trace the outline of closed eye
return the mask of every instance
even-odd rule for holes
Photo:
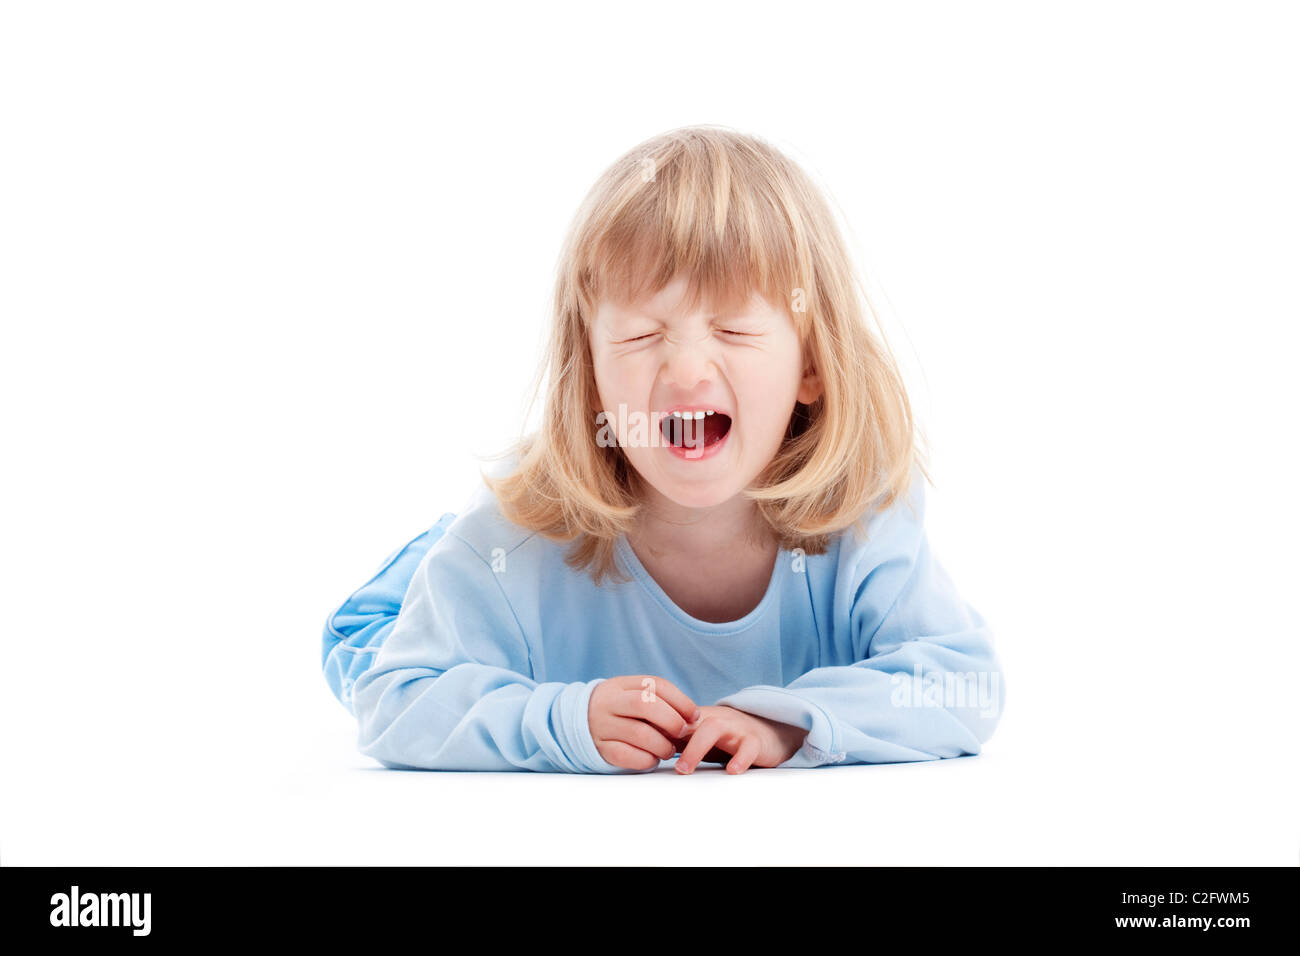
[[[629,344],[655,337],[659,333],[649,333],[618,342],[617,344]],[[751,333],[732,330],[720,329],[719,331],[723,334],[740,337],[752,337],[757,333]]]

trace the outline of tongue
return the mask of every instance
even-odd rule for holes
[[[719,413],[699,419],[687,419],[670,416],[663,419],[661,423],[661,429],[666,439],[671,443],[679,447],[698,448],[707,447],[722,439],[730,428],[731,422],[729,417]]]
[[[706,447],[721,440],[729,429],[731,422],[729,417],[720,413],[716,413],[703,419],[703,440]]]

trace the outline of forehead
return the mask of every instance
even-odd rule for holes
[[[693,317],[718,318],[738,316],[742,314],[767,314],[773,309],[757,290],[751,290],[747,299],[733,298],[733,301],[711,301],[703,294],[697,302],[691,301],[689,286],[685,278],[676,278],[656,293],[633,302],[620,302],[610,299],[602,299],[597,307],[596,321],[616,321],[640,318],[647,318],[668,323]]]

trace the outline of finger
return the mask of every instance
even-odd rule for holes
[[[659,758],[652,754],[619,740],[607,740],[602,743],[602,757],[610,764],[627,769],[643,770],[658,767],[659,763]]]
[[[688,736],[689,723],[683,719],[679,712],[656,694],[648,700],[639,689],[619,695],[613,703],[612,714],[638,719],[649,723],[659,728],[670,738],[677,739]]]
[[[692,736],[677,763],[675,768],[678,773],[688,774],[692,772],[701,760],[722,734],[724,729],[717,720],[707,720]]]
[[[737,774],[745,772],[750,767],[761,751],[761,745],[756,736],[750,735],[744,738],[731,761],[726,765],[726,771],[731,774]]]
[[[668,680],[648,674],[653,682],[650,688],[653,697],[664,701],[681,716],[682,720],[688,723],[694,720],[697,708],[693,701],[683,692]]]
[[[675,743],[652,726],[644,721],[632,718],[614,716],[612,725],[604,735],[607,740],[616,740],[624,742],[649,753],[657,755],[661,759],[669,759],[676,754]]]

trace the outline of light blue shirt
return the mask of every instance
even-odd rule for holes
[[[450,514],[400,550],[328,620],[322,662],[331,688],[358,719],[360,752],[394,769],[638,773],[609,764],[595,749],[586,714],[592,689],[605,677],[651,674],[669,680],[699,704],[725,705],[809,730],[802,748],[781,767],[925,760],[979,753],[1001,717],[1005,692],[992,637],[984,619],[964,601],[928,546],[924,530],[925,484],[917,472],[907,499],[871,517],[863,540],[842,531],[822,556],[781,550],[764,597],[748,615],[728,623],[703,622],[682,611],[644,569],[625,538],[616,543],[617,560],[631,580],[596,584],[563,562],[567,547],[505,521],[490,490],[482,488],[459,514]]]

